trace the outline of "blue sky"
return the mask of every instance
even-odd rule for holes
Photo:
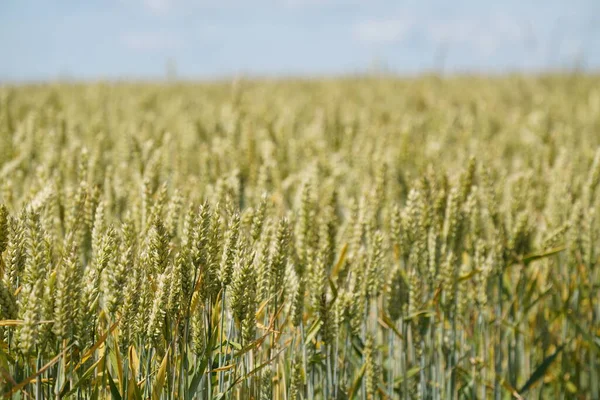
[[[593,70],[600,70],[600,0],[499,1],[471,0],[392,1],[386,0],[116,0],[0,0],[0,81],[49,80],[64,77],[83,79],[141,78],[148,79],[164,77],[170,64],[179,77],[208,79],[242,74],[268,76],[295,75],[324,75],[358,73],[380,68],[403,74],[413,74],[443,68],[447,72],[459,71],[498,72],[509,70],[542,70],[580,66]]]

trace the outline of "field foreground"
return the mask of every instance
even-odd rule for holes
[[[600,135],[600,77],[587,76],[479,78],[357,79],[313,81],[243,81],[215,84],[126,84],[44,85],[0,88],[0,394],[17,399],[278,399],[600,399]]]

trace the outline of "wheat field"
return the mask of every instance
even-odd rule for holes
[[[600,189],[600,77],[569,75],[438,78],[434,76],[406,79],[379,77],[318,80],[243,80],[215,83],[125,83],[47,84],[0,87],[0,394],[17,399],[448,399],[600,399]]]

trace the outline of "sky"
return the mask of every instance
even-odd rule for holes
[[[0,81],[38,81],[61,79],[161,79],[169,76],[197,79],[208,79],[238,76],[324,76],[385,71],[400,74],[471,72],[488,73],[581,68],[600,71],[600,0],[512,0],[498,1],[474,0],[425,0],[417,1],[363,0],[145,0],[0,0]]]

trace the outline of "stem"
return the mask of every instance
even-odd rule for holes
[[[402,334],[404,338],[402,345],[403,364],[402,369],[403,379],[402,383],[403,389],[402,391],[404,400],[408,400],[408,376],[407,372],[408,366],[408,356],[407,343],[408,325],[405,320],[402,323]]]
[[[126,354],[123,358],[123,381],[122,388],[123,394],[127,399],[128,395],[128,379],[129,373],[128,358],[128,354]]]
[[[220,335],[219,344],[219,368],[223,367],[223,336],[224,330],[225,308],[225,304],[226,288],[223,284],[222,288],[221,305]],[[219,388],[219,392],[222,393],[223,391],[223,385],[224,371],[220,371],[218,381]]]
[[[502,272],[497,273],[497,283],[496,316],[495,325],[496,323],[496,334],[497,334],[494,352],[495,360],[495,372],[494,395],[494,400],[501,400],[502,396],[500,382],[502,371],[502,334],[501,329],[502,307]]]
[[[362,326],[361,338],[363,345],[363,347],[366,342],[366,335],[369,312],[369,300],[367,296],[364,312],[364,319],[365,323]],[[363,383],[361,386],[361,391],[362,399],[365,400],[367,399],[367,396],[365,380],[363,378]],[[363,366],[365,364],[365,360],[364,351],[361,355],[361,360]]]
[[[331,385],[332,379],[331,359],[330,355],[331,351],[330,345],[326,343],[325,347],[326,355],[326,371],[327,375],[325,392],[329,398],[330,397],[333,396],[332,383]]]
[[[390,398],[394,398],[393,387],[395,375],[395,370],[394,347],[394,334],[392,331],[388,331],[388,359],[390,364],[390,368],[388,376],[388,395]]]
[[[335,342],[334,352],[333,367],[333,398],[337,398],[338,386],[338,364],[339,342],[339,335],[336,335]],[[341,334],[341,329],[340,332]]]
[[[212,399],[212,363],[213,361],[211,356],[212,354],[212,349],[207,349],[206,352],[208,360],[207,369],[207,374],[205,375],[207,380],[207,385],[208,399]],[[207,299],[207,305],[205,314],[206,322],[206,346],[208,346],[210,342],[211,338],[210,337],[212,332],[212,328],[210,324],[211,320],[210,315],[210,301],[211,300]]]
[[[41,375],[38,375],[36,379],[36,399],[43,399],[42,379]],[[43,365],[42,360],[42,355],[40,350],[38,349],[37,355],[36,366],[36,372],[40,370],[41,369]]]
[[[152,393],[151,392],[151,385],[149,384],[150,380],[150,369],[153,350],[153,347],[151,347],[148,352],[147,356],[146,375],[146,391],[148,398],[151,398]]]
[[[302,352],[303,350],[303,366],[305,373],[306,374],[308,370],[307,367],[307,355],[305,339],[305,335],[303,321],[301,321],[300,325]],[[307,379],[308,383],[307,381],[308,398],[311,399],[313,398],[313,392],[312,383],[310,379]]]
[[[228,325],[228,330],[226,338],[229,345],[231,338],[231,337],[234,331],[233,319],[230,319]],[[230,380],[231,376],[231,373],[229,373],[227,377],[227,387],[229,387]],[[228,357],[224,356],[224,361],[228,361],[225,359]],[[224,374],[224,371],[221,372]],[[225,384],[225,382],[222,383]]]

